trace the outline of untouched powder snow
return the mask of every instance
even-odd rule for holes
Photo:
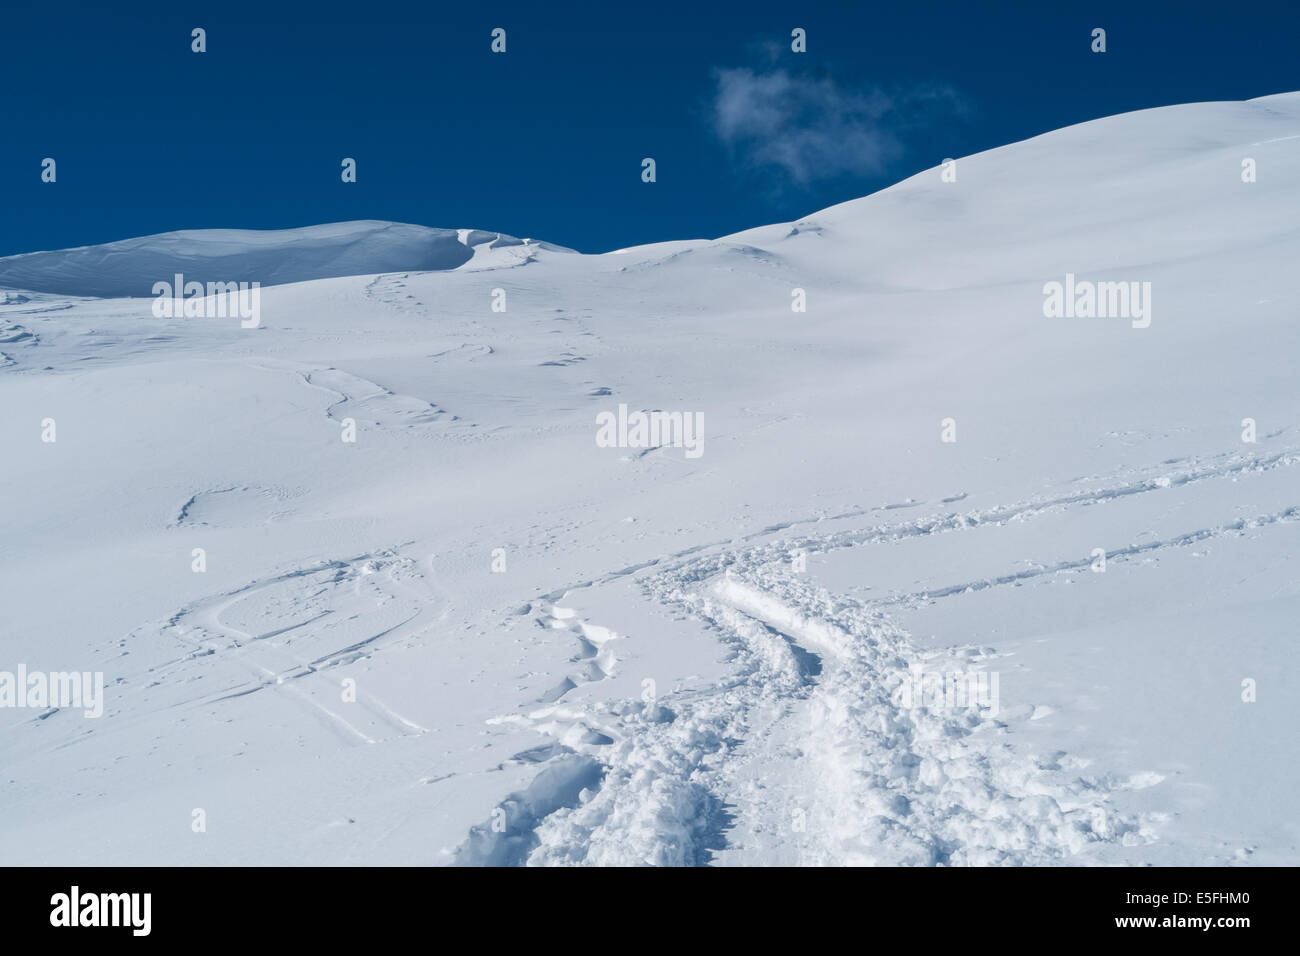
[[[50,700],[0,707],[0,841],[6,863],[581,865],[895,864],[916,865],[1296,864],[1299,860],[1300,424],[1295,361],[1300,352],[1300,93],[1243,102],[1191,104],[1101,119],[956,161],[955,182],[936,167],[862,200],[721,239],[659,243],[591,257],[491,233],[357,222],[277,233],[191,232],[0,260],[1,525],[0,672],[103,674],[102,717]],[[261,320],[154,317],[149,287],[179,271],[189,280],[262,281]],[[663,426],[702,421],[695,455]]]

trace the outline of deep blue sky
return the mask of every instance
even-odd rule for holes
[[[1103,115],[1178,102],[1246,98],[1300,88],[1300,4],[939,2],[895,3],[742,2],[466,3],[329,2],[0,2],[0,255],[94,243],[181,228],[276,228],[361,218],[497,230],[595,252],[669,238],[710,237],[798,216],[872,191],[942,161]],[[742,101],[757,110],[730,144],[720,138],[714,104],[721,75],[751,83]],[[825,141],[844,138],[838,168],[821,172]],[[346,155],[359,160],[359,182],[342,184],[339,163]],[[1108,53],[1090,53],[1090,31],[1098,25],[1108,30]],[[58,183],[40,183],[40,161],[48,155],[58,161]],[[190,53],[190,29],[208,29],[208,53]],[[808,53],[790,53],[790,30],[808,30]],[[508,30],[507,54],[490,53],[490,30]],[[873,166],[860,146],[885,141],[892,144]],[[658,182],[641,183],[641,159],[658,161]],[[766,109],[764,91],[787,90]],[[803,149],[783,166],[766,160]],[[892,106],[877,118],[869,103]]]

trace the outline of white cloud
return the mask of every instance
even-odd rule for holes
[[[899,98],[874,88],[861,93],[844,90],[831,79],[795,75],[782,68],[759,73],[747,68],[718,69],[711,110],[714,131],[720,140],[751,166],[778,169],[799,185],[843,174],[872,175],[882,173],[890,161],[902,153],[902,145],[890,129],[889,116],[916,97]],[[920,95],[920,99],[945,99],[951,94],[929,90]]]

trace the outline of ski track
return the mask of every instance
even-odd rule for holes
[[[345,560],[335,560],[269,577],[185,607],[170,618],[163,628],[193,650],[189,655],[153,671],[151,687],[174,676],[172,671],[210,662],[234,663],[252,679],[203,698],[202,704],[217,704],[266,690],[281,694],[349,743],[368,743],[429,732],[376,696],[357,687],[355,703],[343,701],[338,682],[325,676],[330,669],[367,657],[385,643],[421,632],[431,596],[410,580],[417,575],[414,562],[389,550]],[[342,646],[334,646],[321,626],[336,616],[347,620],[351,606],[373,602],[378,608],[395,601],[402,605],[396,621]],[[292,609],[292,620],[282,626],[249,631],[228,621],[232,607],[249,602],[258,614],[265,610],[269,621],[284,602]],[[355,705],[364,715],[347,717],[343,712]]]
[[[364,416],[363,420],[384,428],[405,428],[442,422],[456,423],[459,419],[445,410],[428,402],[408,396],[396,394],[381,385],[338,369],[328,368],[299,373],[304,384],[331,394],[337,398],[325,410],[326,417],[334,421],[341,421],[346,416]],[[336,411],[344,406],[348,406],[341,417]]]
[[[1040,757],[1013,749],[1011,727],[986,709],[906,706],[898,690],[913,670],[967,672],[985,669],[995,650],[963,647],[923,655],[887,616],[887,607],[925,603],[973,590],[1017,584],[1034,577],[1087,572],[1092,557],[1064,560],[1028,571],[864,602],[840,597],[805,582],[790,568],[791,551],[817,553],[1025,520],[1134,495],[1163,493],[1195,483],[1264,473],[1300,463],[1300,454],[1290,451],[1267,455],[1227,453],[1207,459],[1174,460],[1093,482],[1089,490],[890,525],[763,541],[798,526],[895,509],[889,505],[773,525],[732,542],[697,546],[552,592],[543,600],[556,602],[577,591],[638,574],[646,598],[704,623],[733,654],[731,674],[712,687],[673,694],[669,700],[599,701],[586,708],[555,703],[492,721],[528,727],[556,742],[534,785],[505,799],[488,821],[473,828],[456,855],[458,864],[541,865],[702,865],[740,861],[822,865],[1034,865],[1090,862],[1089,851],[1103,845],[1134,847],[1155,841],[1167,813],[1125,814],[1113,807],[1113,795],[1160,784],[1159,773],[1082,775],[1089,761],[1060,752]],[[1117,567],[1136,567],[1140,556],[1296,521],[1300,507],[1293,507],[1106,552]],[[581,632],[596,627],[551,604],[538,623]],[[798,772],[776,775],[769,768],[797,764]]]

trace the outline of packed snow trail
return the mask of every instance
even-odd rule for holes
[[[712,688],[635,701],[606,701],[588,710],[564,705],[562,693],[551,706],[502,719],[554,737],[562,753],[603,769],[567,801],[509,831],[517,851],[511,862],[533,865],[701,865],[736,862],[806,865],[1034,865],[1087,862],[1089,848],[1102,844],[1136,847],[1156,841],[1165,813],[1126,814],[1113,807],[1113,794],[1159,785],[1160,773],[1082,775],[1089,760],[1058,751],[1041,757],[1018,750],[1008,725],[985,700],[949,708],[902,694],[917,673],[978,675],[1000,656],[991,648],[962,646],[922,654],[885,612],[891,606],[1019,583],[1029,577],[1087,572],[1091,558],[1060,561],[1035,570],[861,602],[832,595],[792,570],[792,553],[819,553],[1029,521],[1135,495],[1171,494],[1200,483],[1267,475],[1300,463],[1300,453],[1287,451],[1168,462],[1097,482],[1093,489],[874,528],[771,541],[771,529],[741,549],[703,548],[612,573],[603,582],[639,573],[645,597],[704,622],[732,653],[732,676]],[[1300,504],[1109,552],[1117,568],[1137,556],[1300,520]],[[564,609],[543,611],[538,623],[609,634]],[[477,848],[492,828],[484,823],[460,852],[460,863],[486,859]]]

